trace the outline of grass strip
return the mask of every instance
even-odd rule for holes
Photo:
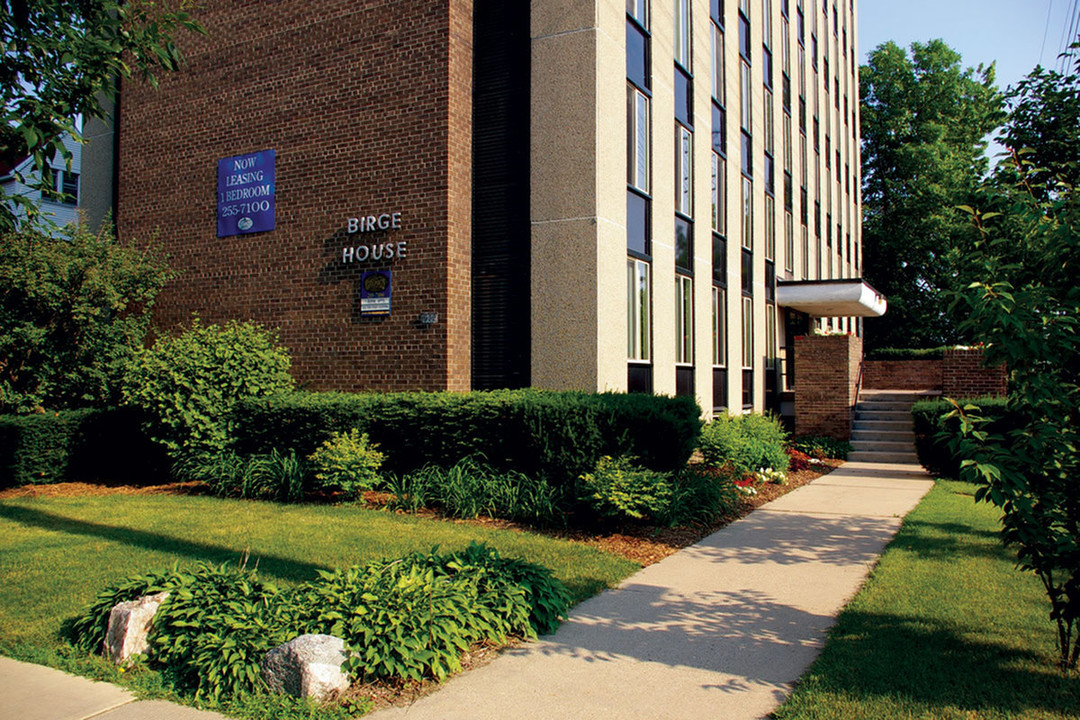
[[[1049,617],[1050,604],[1038,579],[1016,569],[1015,553],[1003,547],[998,537],[999,513],[995,508],[973,502],[974,485],[942,480],[908,517],[864,587],[840,615],[818,660],[800,681],[790,700],[773,714],[777,720],[845,720],[903,718],[926,720],[1044,720],[1080,717],[1080,676],[1065,677],[1055,666],[1054,626]]]

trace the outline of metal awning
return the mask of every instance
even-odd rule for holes
[[[848,279],[805,281],[777,281],[777,305],[789,308],[817,317],[878,317],[885,314],[887,307],[886,298],[863,280],[857,279]]]

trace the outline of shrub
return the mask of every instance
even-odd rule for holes
[[[229,449],[215,452],[195,452],[183,453],[173,466],[173,472],[178,479],[185,481],[197,481],[205,483],[212,493],[218,496],[251,499],[274,500],[284,502],[294,502],[302,499],[305,486],[305,466],[292,449],[283,454],[275,449],[269,453],[241,456]]]
[[[683,467],[696,445],[701,426],[700,410],[692,398],[671,398],[634,394],[559,392],[530,389],[466,393],[401,393],[383,394],[295,393],[242,401],[235,409],[233,420],[239,451],[266,452],[273,448],[294,448],[302,457],[310,454],[333,433],[356,429],[368,435],[386,456],[384,470],[401,475],[431,464],[447,469],[462,459],[482,452],[491,467],[543,478],[573,496],[578,476],[592,470],[602,455],[634,454],[645,467],[662,471]]]
[[[827,458],[845,460],[853,450],[851,443],[845,440],[838,440],[827,436],[803,435],[792,439],[789,443],[790,447],[814,458],[823,459]]]
[[[924,360],[942,358],[945,350],[950,349],[948,345],[932,348],[879,348],[867,350],[865,360]]]
[[[163,260],[151,251],[140,251],[118,243],[109,228],[95,234],[82,225],[68,225],[54,238],[32,229],[4,234],[0,239],[0,412],[33,412],[40,409],[103,408],[120,400],[120,383],[136,351],[143,346],[155,297],[172,274]]]
[[[911,407],[916,441],[916,449],[919,461],[928,471],[938,476],[959,479],[961,458],[953,451],[955,444],[961,436],[961,423],[959,417],[946,417],[956,409],[950,402],[944,399],[920,400]],[[1009,415],[1006,398],[997,397],[985,397],[979,399],[958,401],[962,404],[973,403],[979,406],[982,415],[990,420],[990,431],[1001,433],[1018,427],[1019,419]]]
[[[363,491],[372,489],[380,480],[379,470],[384,460],[384,455],[370,442],[367,434],[362,434],[354,428],[342,433],[335,432],[309,457],[320,489],[339,489],[349,498],[358,497]]]
[[[674,474],[672,479],[673,491],[672,501],[667,511],[658,519],[665,524],[673,526],[683,525],[694,522],[707,524],[725,517],[734,517],[739,507],[739,494],[729,474],[722,469],[698,464],[690,466]]]
[[[788,446],[787,451],[789,458],[789,472],[797,472],[810,469],[812,456],[793,447]]]
[[[279,344],[276,333],[251,323],[231,321],[222,326],[204,325],[197,319],[180,335],[159,338],[152,347],[139,352],[125,383],[124,393],[126,401],[147,411],[155,419],[149,430],[153,438],[164,445],[176,460],[184,452],[220,452],[231,445],[233,425],[232,406],[241,398],[260,397],[291,390],[294,384],[288,373],[290,362],[287,350]]]
[[[73,643],[86,652],[99,653],[107,630],[110,609],[117,603],[163,591],[171,593],[159,610],[151,631],[147,662],[163,671],[165,682],[179,691],[214,700],[258,690],[261,686],[259,664],[266,651],[301,634],[324,632],[343,638],[353,654],[346,668],[355,676],[420,680],[429,677],[440,679],[460,668],[459,656],[473,644],[506,641],[509,636],[533,637],[554,631],[567,611],[570,596],[548,569],[521,560],[500,557],[495,550],[475,544],[455,554],[415,553],[397,560],[384,560],[333,572],[319,572],[320,578],[295,588],[280,590],[249,570],[201,564],[190,570],[174,569],[129,577],[102,590],[92,604],[69,625]]]
[[[762,468],[770,468],[780,471],[786,471],[788,467],[788,456],[785,450],[786,433],[778,420],[770,416],[755,414],[732,416],[720,414],[703,429],[701,441],[701,453],[706,464],[718,467],[728,464],[736,472],[745,475]]]
[[[594,471],[581,477],[584,499],[595,512],[603,517],[623,519],[664,518],[670,513],[675,493],[669,478],[666,474],[648,470],[635,465],[631,459],[625,456],[614,458],[605,455],[598,462]]]
[[[133,482],[153,474],[167,463],[159,447],[148,439],[142,429],[143,415],[132,408],[71,410],[20,416],[16,415],[0,416],[0,488],[26,484],[45,484],[75,480],[106,479]]]
[[[400,477],[393,477],[388,484],[390,491],[395,495],[394,506],[412,511],[425,507],[439,507],[449,516],[463,518],[475,518],[481,515],[530,522],[540,525],[547,525],[562,517],[569,509],[564,502],[564,495],[542,478],[536,478],[511,470],[497,470],[485,462],[483,456],[478,455],[466,458],[445,469],[432,464]]]

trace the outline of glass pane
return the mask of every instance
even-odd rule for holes
[[[651,338],[650,327],[650,319],[651,311],[649,273],[649,264],[638,261],[637,266],[637,282],[639,325],[639,337],[638,341],[640,350],[639,357],[644,360],[650,359]]]
[[[640,88],[649,89],[648,48],[648,40],[643,31],[629,19],[626,24],[626,53],[627,77]]]
[[[692,271],[692,258],[693,254],[692,245],[692,228],[690,223],[682,218],[676,216],[675,223],[675,266],[688,271]]]
[[[692,89],[689,76],[682,70],[676,66],[674,73],[675,75],[675,118],[687,126],[692,126]]]
[[[692,134],[686,129],[680,126],[677,129],[678,141],[677,172],[677,181],[679,185],[677,189],[676,209],[686,215],[692,215]]]
[[[725,55],[724,32],[716,25],[712,25],[712,95],[720,104],[725,104],[725,64],[724,59]]]
[[[713,281],[726,285],[727,266],[726,259],[726,250],[727,244],[725,239],[714,235],[712,239],[712,251]]]
[[[627,191],[627,246],[629,250],[645,255],[651,255],[649,219],[649,200],[632,191]]]
[[[718,106],[713,103],[712,110],[712,145],[714,150],[722,154],[726,155],[727,151],[726,144],[726,112]]]
[[[753,248],[753,222],[752,199],[752,184],[747,178],[743,178],[742,203],[742,246],[748,248]]]
[[[627,13],[636,19],[643,27],[648,28],[648,19],[647,14],[648,0],[627,0]]]

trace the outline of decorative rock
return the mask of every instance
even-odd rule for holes
[[[133,655],[146,652],[149,646],[148,637],[154,617],[161,605],[169,596],[168,591],[153,595],[141,597],[133,601],[119,603],[110,610],[108,629],[103,646],[103,655],[117,665],[123,664]]]
[[[286,693],[298,697],[306,697],[321,701],[330,700],[349,687],[350,681],[342,667],[348,656],[343,639],[328,635],[309,634],[298,637],[269,651],[261,663],[263,678],[271,690],[278,693]]]

